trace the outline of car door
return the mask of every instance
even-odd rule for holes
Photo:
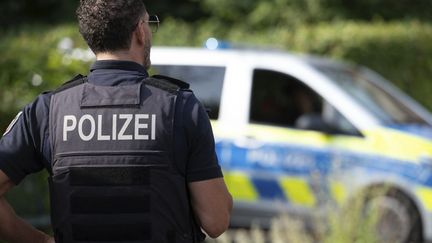
[[[254,69],[249,118],[249,123],[242,135],[232,140],[227,140],[218,144],[218,152],[223,167],[227,172],[225,177],[231,192],[237,201],[256,206],[255,214],[259,214],[258,210],[263,205],[270,207],[275,211],[288,209],[304,213],[310,213],[329,203],[335,203],[342,200],[345,195],[337,181],[332,181],[330,175],[335,173],[339,154],[338,141],[363,141],[361,134],[332,106],[304,82],[284,73],[262,69]]]

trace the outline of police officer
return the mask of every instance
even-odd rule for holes
[[[141,0],[81,0],[77,12],[80,32],[97,58],[87,77],[78,76],[54,91],[39,95],[35,101],[24,108],[12,122],[0,141],[0,237],[11,242],[54,242],[53,238],[35,229],[16,216],[2,195],[23,180],[26,175],[46,169],[50,172],[51,216],[56,242],[203,242],[203,230],[211,237],[217,237],[227,229],[232,205],[232,199],[225,185],[215,152],[213,135],[206,112],[184,82],[163,76],[149,77],[146,70],[150,67],[151,25],[159,26],[158,18],[149,16]]]

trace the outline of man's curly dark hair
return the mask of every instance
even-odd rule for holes
[[[140,0],[80,0],[80,4],[76,12],[79,25],[79,31],[88,45],[94,53],[109,52],[128,49],[130,48],[132,34],[139,20],[144,14],[146,10],[144,3]]]

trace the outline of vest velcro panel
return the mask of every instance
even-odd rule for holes
[[[95,167],[91,168],[81,167],[70,168],[70,185],[75,186],[119,186],[150,185],[150,171],[149,167],[139,166],[128,166],[126,167]]]
[[[147,241],[152,239],[151,234],[151,223],[142,223],[140,224],[104,224],[98,225],[90,224],[88,225],[84,224],[72,225],[73,235],[73,239],[77,241],[94,241],[113,242],[136,241]]]
[[[71,195],[71,209],[72,214],[119,214],[150,213],[150,195],[143,195],[109,196],[80,196]]]

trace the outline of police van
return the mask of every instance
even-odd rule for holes
[[[375,201],[379,211],[385,213],[377,227],[387,227],[381,231],[390,231],[393,242],[404,242],[408,240],[432,240],[432,115],[423,107],[376,73],[366,68],[319,57],[296,55],[278,51],[239,49],[206,49],[157,47],[152,49],[152,72],[175,77],[187,81],[198,98],[208,110],[215,135],[217,154],[224,173],[226,182],[235,202],[232,226],[246,226],[255,220],[265,223],[272,217],[286,211],[306,216],[313,213],[326,213],[333,207],[342,207],[363,193],[383,188],[385,193],[370,194],[368,202]]]

